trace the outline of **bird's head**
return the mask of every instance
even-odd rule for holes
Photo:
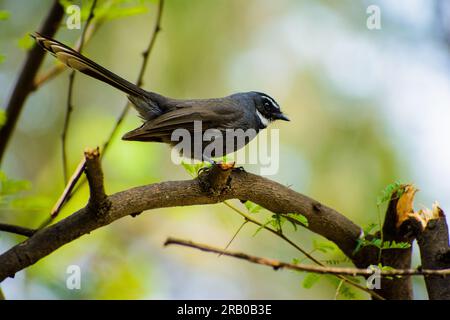
[[[269,123],[273,121],[278,120],[290,121],[288,117],[283,114],[277,102],[273,98],[266,94],[259,92],[253,92],[256,110],[257,119],[258,118],[264,128],[268,126]]]

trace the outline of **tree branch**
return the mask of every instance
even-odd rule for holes
[[[75,78],[75,70],[72,70],[69,77],[68,92],[66,110],[64,121],[63,130],[61,135],[62,151],[62,162],[64,182],[66,185],[68,181],[67,156],[67,136],[70,122],[73,109],[73,90]],[[81,53],[84,46],[85,41],[86,33],[94,17],[94,11],[98,0],[93,0],[86,23],[83,29],[80,39],[80,44],[77,52]]]
[[[150,40],[146,49],[142,54],[142,63],[140,69],[139,74],[136,81],[136,85],[140,87],[143,85],[143,79],[147,66],[150,55],[153,50],[157,37],[161,30],[161,23],[164,6],[164,0],[159,0],[155,23],[151,35]],[[105,142],[102,149],[102,154],[104,154],[108,148],[112,140],[116,134],[118,129],[123,121],[129,110],[130,105],[130,101],[127,101],[112,130],[108,138]]]
[[[85,158],[83,158],[79,163],[60,198],[58,200],[53,209],[50,217],[41,224],[41,229],[51,223],[54,218],[58,215],[65,203],[69,201],[72,196],[79,188],[74,189],[86,165]],[[161,22],[164,4],[164,0],[160,0],[158,5],[156,21],[155,22],[149,43],[146,49],[143,53],[143,60],[136,83],[140,87],[143,82],[143,77],[145,73],[149,57],[152,51],[157,38],[158,33],[161,31]],[[105,154],[120,125],[128,112],[129,107],[129,103],[127,102],[116,122],[109,136],[103,145],[101,157]]]
[[[272,228],[254,219],[245,213],[241,211],[232,205],[227,201],[222,202],[230,208],[236,212],[244,218],[244,223],[250,222],[268,231],[283,240],[290,245],[299,251],[307,258],[316,264],[320,266],[325,266],[325,265],[303,249],[290,239],[283,234]],[[335,276],[343,282],[345,282],[354,287],[361,290],[366,292],[374,298],[380,300],[385,300],[382,296],[364,286],[361,285],[345,276],[337,275]]]
[[[426,226],[422,232],[417,237],[421,258],[423,268],[432,269],[437,269],[435,270],[450,268],[450,256],[449,233],[445,215],[441,208],[440,209],[436,203],[429,213],[430,220],[426,222]],[[450,300],[450,277],[443,278],[435,276],[426,277],[425,279],[428,295],[431,300]]]
[[[410,248],[398,249],[381,250],[381,262],[383,266],[388,266],[397,269],[406,269],[411,267],[412,255],[412,243],[414,239],[406,230],[409,224],[407,215],[413,212],[413,204],[414,196],[418,189],[411,185],[402,185],[399,191],[403,194],[399,197],[397,196],[398,192],[394,192],[391,197],[386,214],[383,229],[383,242],[387,241],[406,242],[411,244]],[[412,278],[404,277],[406,278],[382,279],[381,284],[381,288],[377,292],[388,299],[393,299],[397,300],[401,299],[408,300],[413,300]]]
[[[84,158],[80,162],[73,174],[69,180],[63,192],[58,200],[55,204],[51,211],[50,218],[53,219],[58,215],[62,207],[78,181],[82,174],[85,169],[86,163],[86,159]],[[40,227],[42,227],[46,225],[46,224],[42,226]]]
[[[24,64],[22,68],[6,107],[6,123],[0,129],[0,164],[6,149],[6,148],[19,117],[28,96],[33,91],[34,79],[43,60],[45,52],[35,45],[28,53]],[[43,35],[51,37],[55,34],[64,15],[64,10],[59,1],[60,0],[55,0],[39,31]]]
[[[199,179],[165,182],[130,189],[106,197],[107,206],[97,207],[88,205],[66,218],[46,228],[39,230],[30,238],[0,255],[0,281],[33,264],[65,244],[70,242],[81,236],[123,217],[147,210],[166,207],[195,205],[216,203],[231,199],[249,200],[258,204],[275,213],[290,213],[297,212],[303,214],[308,220],[310,230],[324,236],[337,244],[346,255],[351,256],[360,233],[360,228],[344,216],[312,199],[278,183],[256,175],[235,170],[230,175],[228,186],[219,193],[212,193],[205,189]]]
[[[103,181],[103,173],[101,168],[99,148],[94,149],[89,149],[85,151],[86,167],[86,173],[87,179],[89,183],[90,193],[89,205],[95,210],[97,210],[104,204],[107,197],[105,193]]]
[[[8,224],[0,223],[0,231],[2,231],[16,234],[21,235],[28,237],[31,237],[36,231],[35,229],[31,229],[24,227],[13,225]]]
[[[336,267],[328,267],[303,264],[292,264],[273,259],[254,256],[245,253],[228,251],[203,244],[196,243],[192,241],[173,238],[168,238],[164,244],[165,246],[172,245],[179,245],[193,248],[208,252],[216,253],[222,255],[236,258],[248,261],[249,262],[269,266],[276,270],[281,269],[289,269],[297,271],[302,271],[320,274],[342,275],[353,276],[369,276],[374,274],[374,271],[369,268],[365,269]],[[379,272],[380,277],[388,277],[399,276],[406,277],[413,276],[434,275],[445,276],[450,275],[450,269],[440,270],[410,269],[395,269],[391,270],[384,270]]]

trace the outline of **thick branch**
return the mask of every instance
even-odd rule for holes
[[[427,223],[426,227],[423,232],[419,234],[417,238],[421,256],[422,266],[423,268],[440,270],[443,269],[450,268],[450,258],[449,235],[448,227],[444,213],[437,205],[435,205],[432,214],[432,218]],[[434,276],[426,277],[425,281],[429,298],[433,300],[450,300],[450,277],[443,278]]]
[[[410,216],[413,212],[413,201],[416,190],[412,185],[401,185],[399,189],[394,191],[389,202],[384,222],[381,233],[376,234],[375,237],[380,238],[385,243],[392,241],[399,242],[406,242],[411,244],[414,238],[414,232],[410,232],[416,224],[411,224]],[[367,246],[362,249],[353,257],[353,261],[357,267],[362,268],[380,263],[384,266],[388,266],[397,269],[406,269],[411,268],[412,245],[408,248],[396,249],[392,248],[382,250],[374,246]],[[380,289],[376,289],[377,293],[388,299],[405,299],[409,300],[413,298],[412,283],[411,278],[395,278],[393,279],[382,279]]]
[[[398,199],[396,191],[392,194],[386,214],[385,221],[383,228],[383,241],[407,242],[412,243],[413,239],[407,230],[410,224],[408,220],[408,214],[413,213],[413,202],[414,196],[417,190],[411,185],[406,185],[401,187],[403,193]],[[392,300],[404,299],[413,300],[412,278],[401,278],[399,279],[382,279],[381,283],[381,287],[378,291],[382,296]],[[381,256],[381,262],[383,266],[389,266],[396,269],[406,269],[411,267],[412,253],[412,244],[411,248],[383,250]]]
[[[28,96],[33,89],[34,85],[34,79],[43,60],[45,52],[35,45],[29,52],[13,90],[6,107],[6,122],[3,127],[0,128],[0,162],[1,162],[9,140]],[[51,37],[55,34],[64,15],[64,10],[59,0],[55,0],[50,10],[39,31],[43,35]]]
[[[256,175],[244,172],[234,171],[230,176],[231,180],[228,188],[218,195],[213,195],[203,190],[198,180],[177,181],[165,182],[134,188],[111,195],[106,198],[109,205],[101,214],[97,214],[99,209],[88,205],[70,216],[49,227],[40,230],[24,242],[12,248],[0,256],[0,281],[33,264],[65,244],[71,242],[79,237],[125,216],[152,209],[167,207],[209,204],[217,203],[230,199],[250,200],[276,213],[302,213],[308,220],[310,230],[324,236],[338,245],[345,254],[351,257],[360,233],[360,228],[344,216],[312,199],[296,192],[289,188],[275,182]]]

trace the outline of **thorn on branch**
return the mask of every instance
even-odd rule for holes
[[[316,203],[313,203],[313,208],[316,212],[320,212],[321,210],[322,205],[318,202],[314,202]]]

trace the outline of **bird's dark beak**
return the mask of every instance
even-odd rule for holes
[[[278,113],[274,115],[274,119],[276,119],[286,121],[290,121],[290,120],[287,116],[280,112],[281,113]]]

